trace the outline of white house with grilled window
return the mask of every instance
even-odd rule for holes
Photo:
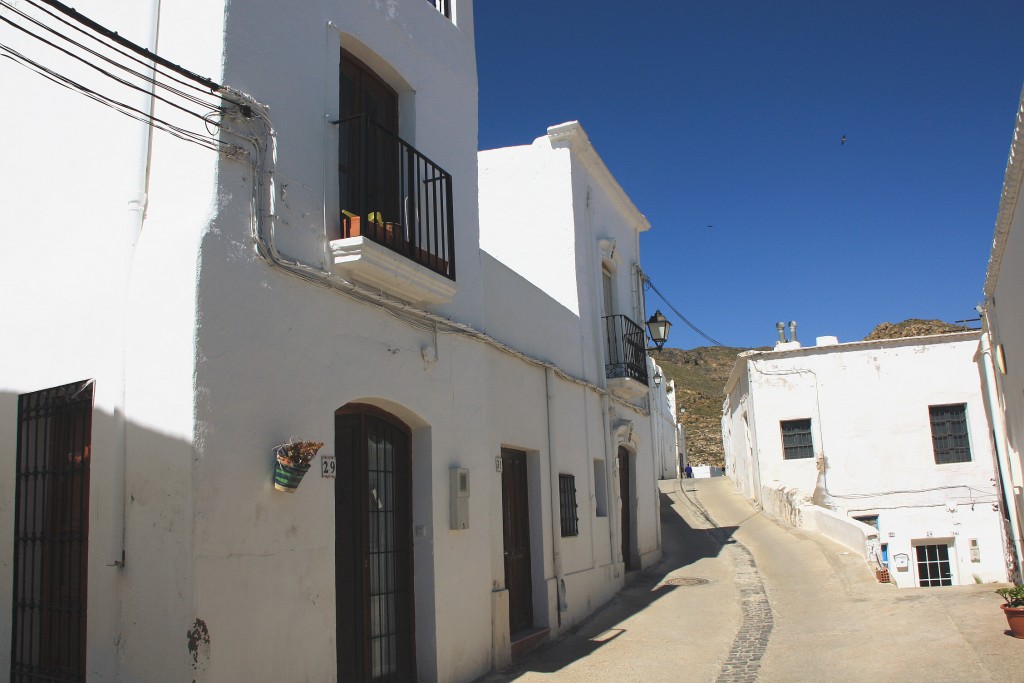
[[[740,353],[726,386],[723,421],[726,473],[741,492],[778,517],[795,525],[820,531],[862,553],[872,568],[885,569],[899,587],[953,585],[1006,580],[1008,555],[992,443],[983,401],[977,360],[978,331],[913,338],[841,343],[833,337],[819,337],[816,346],[802,347],[798,341],[780,341],[773,350]]]
[[[1013,132],[996,221],[992,248],[983,289],[984,301],[981,310],[984,331],[979,362],[982,367],[987,401],[996,442],[1001,487],[1009,508],[1009,522],[1017,564],[1016,581],[1024,580],[1021,572],[1024,567],[1024,464],[1021,459],[1024,452],[1024,289],[1021,282],[1024,269],[1024,207],[1021,203],[1021,192],[1024,175],[1022,168],[1024,149],[1024,92],[1022,95]]]
[[[478,196],[476,73],[471,0],[364,0],[238,3],[83,0],[73,9],[49,0],[0,5],[5,27],[0,72],[8,97],[0,111],[4,140],[3,216],[6,366],[0,380],[0,679],[151,681],[469,681],[503,665],[529,647],[565,632],[616,593],[628,574],[660,558],[657,476],[674,430],[657,427],[666,393],[646,352],[638,238],[649,224],[623,193],[577,124],[558,126],[539,139],[554,166],[549,187]],[[324,443],[294,492],[276,490],[273,448],[296,439]],[[510,221],[529,253],[499,242]],[[507,173],[497,156],[484,155],[483,173]],[[558,207],[524,216],[523,206]]]

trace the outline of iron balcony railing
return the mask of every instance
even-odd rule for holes
[[[446,18],[451,19],[451,0],[426,0],[434,7]]]
[[[604,316],[606,339],[606,374],[608,378],[631,378],[648,386],[647,362],[644,331],[642,327],[625,315]]]
[[[454,281],[456,277],[453,219],[452,176],[409,144],[366,115],[360,114],[339,121],[339,185],[342,214],[342,238],[363,236],[404,256]]]

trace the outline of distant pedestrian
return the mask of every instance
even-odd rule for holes
[[[693,478],[693,471],[692,467],[688,464],[687,464],[684,470],[685,478],[690,479],[688,478]]]

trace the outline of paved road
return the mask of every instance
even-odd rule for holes
[[[596,681],[833,682],[895,681],[1024,683],[1024,641],[1010,637],[992,585],[903,590],[877,583],[859,556],[813,533],[792,529],[754,509],[725,478],[661,482],[664,558],[661,563],[635,576],[628,587],[575,631],[501,672],[484,678],[489,683],[509,681]]]

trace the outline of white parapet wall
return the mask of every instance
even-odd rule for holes
[[[870,564],[874,565],[878,543],[878,531],[871,526],[828,509],[807,502],[801,508],[801,517],[803,528],[816,531],[828,538],[858,553]]]
[[[796,488],[787,488],[777,481],[773,481],[762,487],[761,494],[762,506],[765,511],[795,527],[816,532],[858,553],[870,564],[874,563],[877,555],[878,541],[878,531],[872,527],[835,511],[814,504],[806,493]]]

